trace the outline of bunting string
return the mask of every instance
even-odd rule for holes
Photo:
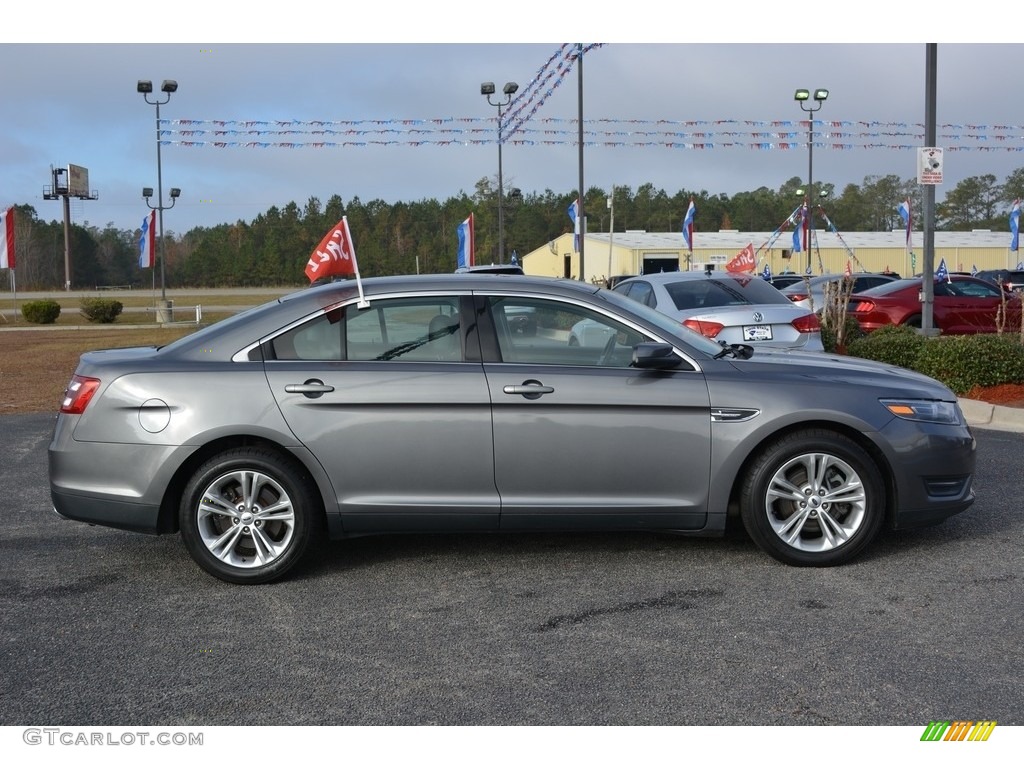
[[[448,118],[422,119],[324,120],[161,120],[160,141],[164,146],[180,146],[316,148],[362,146],[484,146],[498,143],[492,121],[481,118]],[[745,121],[733,120],[699,121],[635,120],[605,118],[585,121],[584,146],[637,148],[656,147],[693,150],[746,149],[766,151],[803,151],[808,145],[800,131],[787,130],[801,121]],[[817,121],[829,127],[816,134],[813,148],[823,150],[912,150],[920,147],[925,137],[921,124]],[[1024,151],[1024,126],[967,126],[944,124],[939,136],[946,151]],[[508,128],[517,138],[502,137],[511,146],[577,146],[576,119],[530,118],[528,114]]]

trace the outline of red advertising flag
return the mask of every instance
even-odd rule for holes
[[[347,217],[343,217],[341,221],[326,234],[312,254],[304,271],[311,283],[322,278],[336,276],[358,275],[354,246],[347,222]]]
[[[726,271],[732,273],[753,272],[756,267],[756,258],[752,243],[750,243],[738,254],[730,261],[726,265]]]
[[[12,206],[0,215],[0,269],[6,268],[13,270],[15,266],[14,209]]]

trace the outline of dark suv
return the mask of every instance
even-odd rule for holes
[[[1010,291],[1019,291],[1024,289],[1024,270],[996,269],[998,270],[982,270],[977,273],[976,277],[995,283]]]

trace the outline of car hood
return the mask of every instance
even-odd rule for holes
[[[921,373],[897,366],[866,359],[827,353],[776,349],[760,349],[748,360],[729,359],[730,364],[739,371],[780,377],[789,377],[804,383],[815,382],[823,384],[856,384],[873,387],[879,396],[893,395],[952,401],[958,400],[956,395],[942,383]]]

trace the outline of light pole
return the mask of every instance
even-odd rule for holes
[[[519,88],[518,84],[514,82],[507,82],[503,88],[503,93],[506,98],[502,101],[492,101],[491,97],[495,92],[495,86],[493,82],[486,82],[481,84],[480,93],[486,96],[489,104],[497,107],[498,113],[497,127],[498,131],[498,223],[499,243],[498,258],[499,264],[504,264],[504,227],[503,194],[502,147],[503,142],[501,116],[503,107],[508,105]]]
[[[163,213],[164,209],[162,189],[162,174],[160,132],[160,106],[169,102],[172,93],[176,92],[178,86],[175,80],[164,80],[161,85],[161,91],[167,95],[163,100],[150,100],[149,94],[153,93],[153,85],[151,80],[139,80],[137,84],[137,92],[143,94],[146,103],[156,106],[156,129],[158,184],[157,192],[158,196],[158,206],[149,205],[149,199],[152,195],[152,188],[144,188],[143,193],[148,207],[159,212],[159,219],[160,239],[159,246],[161,289],[161,299],[163,311],[167,313],[168,307],[166,298],[165,255]],[[171,191],[171,204],[165,208],[172,208],[176,199],[180,194],[180,190],[174,187]]]
[[[814,240],[814,218],[813,214],[814,198],[813,173],[814,113],[822,108],[824,101],[828,99],[829,91],[825,89],[815,89],[813,96],[816,106],[811,107],[806,104],[811,97],[811,92],[806,89],[797,89],[793,98],[800,104],[802,110],[809,113],[810,117],[808,124],[808,157],[809,161],[808,180],[808,213],[809,219],[808,223],[807,262],[807,272],[809,273],[811,266],[811,255],[810,251]]]

